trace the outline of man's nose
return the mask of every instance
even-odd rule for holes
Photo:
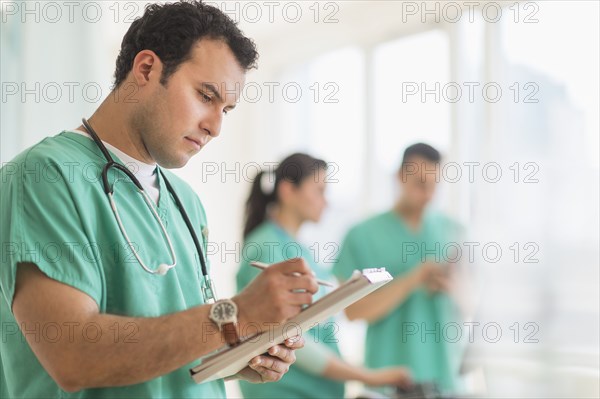
[[[200,127],[205,131],[213,138],[218,137],[220,133],[222,122],[223,117],[223,113],[219,110],[209,112],[211,113],[205,117],[201,122]]]

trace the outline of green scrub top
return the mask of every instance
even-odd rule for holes
[[[101,313],[141,317],[155,317],[188,309],[205,303],[200,290],[201,267],[192,238],[176,205],[159,173],[159,199],[157,211],[171,238],[177,258],[177,266],[163,276],[150,274],[143,270],[122,236],[102,186],[101,171],[107,161],[91,139],[75,133],[63,132],[55,137],[47,138],[19,155],[0,169],[1,233],[2,252],[0,274],[2,334],[0,345],[0,398],[15,398],[222,398],[226,396],[222,380],[198,385],[192,381],[188,369],[198,362],[188,364],[168,374],[143,383],[123,387],[88,389],[73,393],[63,391],[43,368],[27,343],[13,316],[12,309],[17,262],[33,262],[50,278],[71,286],[89,295],[97,304]],[[126,230],[143,261],[153,270],[160,263],[172,263],[170,252],[158,224],[133,184],[122,174],[110,169],[109,182],[120,179],[115,188],[115,201]],[[168,171],[164,172],[186,209],[206,254],[206,217],[202,204],[188,185]],[[116,331],[99,331],[88,326],[75,326],[73,332],[93,341],[98,334],[114,334]],[[27,329],[27,334],[36,334],[44,340],[45,331],[55,333],[56,329],[41,325]],[[123,325],[119,327],[135,345],[135,328]]]
[[[457,308],[447,295],[442,293],[430,294],[423,288],[419,288],[409,295],[405,301],[386,316],[368,325],[366,338],[365,359],[367,368],[376,368],[401,365],[409,367],[417,382],[434,382],[445,392],[457,391],[457,380],[462,344],[457,332],[457,326],[463,327],[459,320]],[[395,211],[388,211],[365,221],[352,228],[344,239],[338,259],[334,265],[333,272],[341,280],[349,278],[353,270],[374,267],[385,267],[393,277],[402,276],[416,267],[425,259],[443,262],[456,256],[450,254],[455,245],[460,227],[444,215],[431,211],[426,212],[419,232],[412,231]]]
[[[316,274],[317,278],[325,280],[331,280],[332,276],[329,272],[314,261],[311,252],[304,246],[299,243],[277,224],[271,221],[266,221],[256,228],[246,237],[242,252],[242,260],[236,277],[238,292],[248,285],[261,271],[250,266],[248,262],[257,261],[271,264],[280,262],[290,258],[303,257]],[[278,382],[266,384],[253,384],[243,381],[239,382],[242,393],[246,399],[262,398],[344,398],[344,383],[328,379],[306,371],[296,365],[292,365],[287,373]],[[326,346],[338,356],[340,354],[337,344],[337,325],[330,319],[303,333],[305,340],[310,340]],[[326,287],[320,287],[319,291],[313,297],[314,301],[327,293]]]

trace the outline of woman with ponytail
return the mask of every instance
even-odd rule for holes
[[[296,235],[305,221],[318,222],[326,205],[325,195],[327,162],[301,153],[296,153],[284,159],[272,173],[260,172],[253,182],[246,206],[242,260],[237,276],[237,290],[242,290],[260,271],[250,266],[250,262],[276,263],[290,258],[303,257],[319,279],[333,281],[332,275],[312,258],[310,250],[296,240]],[[351,365],[341,359],[336,335],[339,330],[333,320],[326,320],[305,333],[305,348],[296,352],[297,361],[279,382],[268,384],[250,384],[240,381],[240,387],[245,398],[344,398],[344,381],[356,380],[371,386],[406,386],[410,384],[409,372],[405,368],[397,367],[375,370],[369,370]],[[327,293],[327,288],[321,287],[314,300]]]

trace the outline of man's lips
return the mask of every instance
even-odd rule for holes
[[[196,146],[198,150],[202,148],[203,147],[205,143],[204,144],[201,140],[192,138],[193,137],[187,137],[186,135],[185,139],[186,139],[190,142],[194,144],[195,148]]]

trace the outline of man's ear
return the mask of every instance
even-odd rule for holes
[[[135,56],[131,72],[134,80],[139,87],[145,86],[147,84],[153,79],[157,79],[158,82],[162,73],[162,63],[156,53],[150,50],[142,50]]]

